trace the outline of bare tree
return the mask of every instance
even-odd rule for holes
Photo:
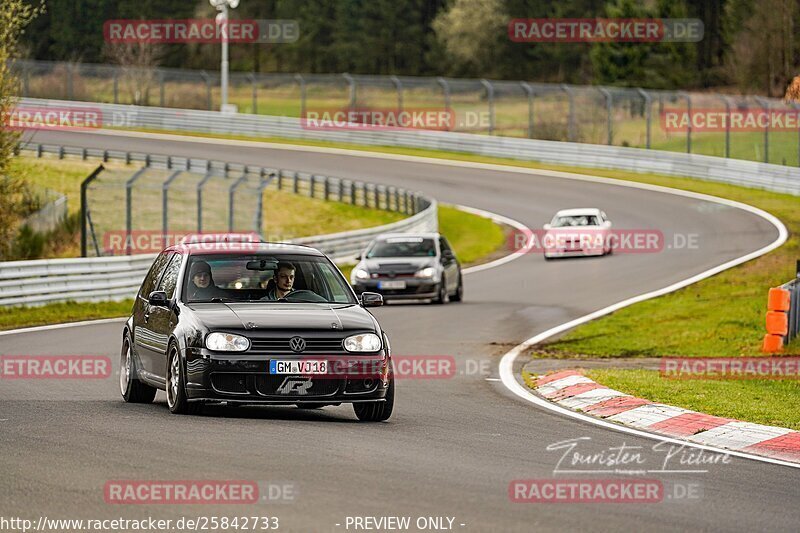
[[[156,68],[160,62],[163,52],[160,46],[151,43],[141,42],[139,43],[121,43],[107,44],[105,48],[105,55],[113,62],[122,67],[122,86],[129,94],[131,102],[138,105],[149,105],[150,90],[156,85]]]

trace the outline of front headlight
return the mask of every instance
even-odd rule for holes
[[[436,273],[436,269],[433,267],[426,267],[416,272],[413,276],[420,278],[430,278],[434,277]]]
[[[380,350],[382,346],[380,338],[375,333],[368,333],[364,334],[360,334],[347,337],[344,341],[344,347],[347,352],[376,352]]]
[[[205,345],[208,349],[216,351],[236,351],[234,352],[246,351],[250,345],[250,341],[245,337],[238,335],[228,333],[214,332],[206,337]]]
[[[362,280],[369,279],[369,274],[367,270],[362,268],[358,268],[353,271],[354,278]]]

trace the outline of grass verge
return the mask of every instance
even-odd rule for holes
[[[121,317],[126,316],[130,313],[133,303],[132,299],[117,302],[75,303],[70,302],[50,304],[38,307],[0,307],[0,330],[6,330],[18,328],[105,318]]]
[[[800,382],[795,380],[676,380],[662,378],[657,370],[625,369],[593,369],[585,371],[588,377],[611,388],[653,401],[681,407],[712,415],[756,423],[800,430],[800,412],[795,407],[800,391]]]

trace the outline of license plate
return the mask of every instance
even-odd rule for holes
[[[402,280],[394,280],[392,281],[383,281],[378,283],[378,289],[406,289],[406,282]]]
[[[326,374],[328,370],[328,361],[324,360],[270,360],[269,374],[302,374],[307,375]]]

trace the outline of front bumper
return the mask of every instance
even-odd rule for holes
[[[359,295],[365,292],[375,292],[381,294],[385,300],[418,299],[427,299],[434,298],[438,295],[439,282],[433,279],[415,278],[403,278],[402,280],[388,279],[383,279],[359,280],[353,285],[354,291]],[[379,288],[379,283],[387,281],[401,281],[405,282],[405,288],[401,289],[393,289]]]
[[[336,355],[278,356],[274,359],[287,360],[328,360],[329,374],[321,375],[286,374],[269,374],[270,358],[266,357],[244,359],[241,354],[220,355],[203,349],[189,349],[185,351],[187,383],[186,390],[188,399],[284,405],[303,403],[352,403],[385,399],[388,388],[388,369],[391,364],[390,357],[383,352],[372,355]]]

